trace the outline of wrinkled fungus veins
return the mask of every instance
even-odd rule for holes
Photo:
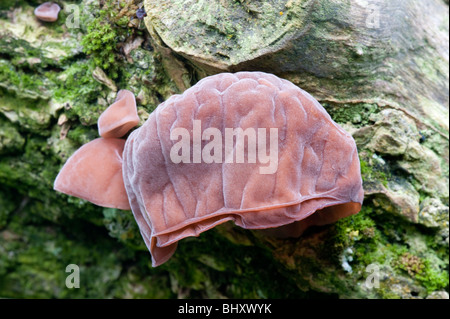
[[[268,234],[285,237],[300,236],[308,226],[328,224],[357,213],[361,208],[363,193],[358,154],[353,138],[331,119],[327,112],[313,97],[290,82],[263,72],[240,72],[235,74],[225,73],[207,77],[181,95],[174,95],[156,109],[142,127],[132,132],[126,141],[119,138],[139,122],[134,95],[128,90],[119,91],[116,100],[98,119],[100,138],[85,144],[70,157],[56,178],[54,185],[55,190],[87,200],[100,206],[132,210],[147,246],[151,253],[153,267],[162,264],[172,256],[180,239],[197,235],[231,219],[238,226],[250,229],[269,229]],[[173,131],[183,129],[188,132],[202,129],[202,121],[204,129],[213,129],[219,133],[219,150],[213,150],[226,155],[226,160],[216,158],[211,162],[196,160],[192,163],[188,154],[188,160],[176,161],[172,153],[174,146]],[[243,153],[245,141],[238,136],[228,150],[228,129],[246,132],[250,130],[258,131],[258,139],[270,132],[269,152],[275,164],[269,163],[270,173],[261,158],[250,160],[250,138],[247,143],[247,161],[238,158],[241,149]],[[268,141],[265,135],[258,143],[259,148]]]
[[[356,146],[351,136],[333,122],[324,109],[308,94],[292,84],[273,75],[260,72],[240,72],[235,74],[221,74],[203,79],[182,95],[175,95],[159,106],[142,127],[132,132],[127,141],[124,151],[124,181],[132,209],[144,239],[152,255],[153,265],[156,266],[168,260],[175,250],[177,241],[188,236],[197,236],[202,232],[231,219],[241,227],[253,229],[271,228],[288,225],[279,232],[289,236],[297,236],[310,225],[323,225],[358,212],[361,206],[363,194],[359,163]],[[263,175],[259,173],[260,163],[246,163],[176,164],[170,161],[170,150],[175,143],[170,137],[171,128],[182,127],[192,131],[194,120],[202,120],[204,127],[227,128],[277,128],[280,139],[278,154],[278,169],[275,174]],[[304,223],[294,223],[307,218]]]

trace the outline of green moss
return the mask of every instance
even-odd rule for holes
[[[424,259],[410,253],[405,250],[399,257],[395,262],[395,267],[404,271],[408,273],[412,277],[418,280],[427,290],[429,292],[446,288],[449,284],[449,277],[448,272],[441,270],[438,265],[434,265],[429,259]]]
[[[382,281],[380,289],[367,292],[360,289],[365,277],[365,266],[377,262],[392,278],[406,278],[429,291],[448,288],[448,247],[437,232],[395,217],[372,205],[370,198],[366,198],[362,212],[331,225],[310,229],[301,238],[281,240],[258,238],[256,233],[227,224],[204,233],[197,238],[188,238],[180,241],[176,254],[160,268],[150,268],[151,257],[145,246],[132,214],[127,211],[100,208],[83,200],[52,191],[53,182],[64,161],[80,146],[98,137],[96,122],[100,114],[115,97],[109,89],[94,79],[91,72],[99,65],[111,77],[117,72],[115,83],[118,88],[128,88],[136,94],[140,111],[150,111],[178,90],[162,66],[161,59],[146,40],[125,59],[116,47],[137,33],[124,26],[134,10],[120,17],[116,8],[103,7],[103,13],[96,7],[91,10],[83,9],[81,30],[70,30],[63,36],[61,23],[45,26],[39,30],[51,36],[53,41],[45,41],[0,37],[0,80],[1,90],[0,140],[5,146],[0,149],[0,273],[0,293],[2,297],[78,298],[136,298],[215,297],[245,298],[376,297],[399,298],[388,282]],[[371,124],[370,115],[379,111],[376,105],[360,103],[348,104],[324,103],[337,123],[351,123],[355,128]],[[391,161],[360,149],[361,169],[365,183],[378,182],[386,186],[393,177]],[[235,23],[239,17],[221,21],[204,14],[205,35],[226,39],[222,48],[235,47],[247,30]],[[229,7],[236,12],[242,12],[253,24],[259,14],[267,14],[266,23],[280,23],[283,18],[292,19],[301,9],[284,10],[280,17],[277,6],[258,14],[268,6],[242,0]],[[65,267],[70,263],[79,264],[81,271],[81,289],[71,291],[65,287]],[[307,36],[302,39],[310,53],[310,59],[327,59],[340,47],[330,47],[330,52],[316,49],[318,42]],[[352,95],[357,86],[352,79],[337,80],[322,78],[320,87],[327,89],[341,84],[346,94]],[[419,257],[422,267],[411,274],[396,263],[407,252]],[[446,146],[431,130],[422,145],[433,145],[435,153],[445,153]],[[61,127],[56,124],[58,116],[63,113],[67,116],[70,129],[65,139],[59,139]],[[362,56],[355,56],[347,61],[356,69],[371,58],[367,49]],[[66,38],[70,32],[83,33],[86,55],[82,53],[76,37]],[[301,77],[305,83],[315,83],[310,77],[323,71],[305,69]],[[314,18],[326,22],[332,13],[321,10]],[[342,269],[343,257],[351,265],[352,273]],[[296,54],[290,54],[296,57],[295,64],[307,68],[314,63],[299,62]],[[197,81],[190,69],[188,83]],[[108,44],[104,49],[98,44],[104,41]],[[316,32],[326,34],[325,26]],[[331,61],[323,66],[334,66]]]
[[[403,220],[399,217],[384,213],[373,211],[371,214],[373,220],[377,226],[377,237],[376,244],[369,254],[365,251],[358,253],[358,260],[363,261],[364,265],[373,262],[393,268],[399,274],[407,274],[413,279],[418,281],[420,285],[426,288],[428,292],[441,289],[448,287],[448,246],[437,241],[433,231],[423,229]]]
[[[0,154],[8,153],[17,151],[21,149],[25,142],[25,140],[20,134],[16,127],[9,122],[0,117]]]
[[[12,63],[6,60],[0,59],[0,87],[9,91],[22,98],[26,98],[35,99],[43,97],[44,98],[48,98],[49,94],[49,83],[44,83],[44,80],[37,75],[30,73],[26,73],[12,64]]]
[[[448,247],[436,241],[434,232],[420,228],[397,216],[391,215],[371,206],[370,202],[366,202],[360,213],[341,220],[330,228],[330,232],[319,253],[324,260],[333,260],[336,265],[340,264],[345,256],[350,253],[350,259],[346,257],[352,269],[346,280],[350,283],[354,280],[366,280],[366,267],[371,264],[377,264],[380,268],[389,273],[390,278],[399,278],[406,275],[420,287],[425,287],[427,293],[448,288]],[[393,282],[389,281],[382,281],[380,288],[375,291],[376,296],[386,298],[399,298],[398,292],[394,293],[391,286]],[[324,285],[329,286],[325,283],[330,279],[323,277]],[[350,294],[349,288],[343,288],[346,293]],[[337,287],[338,283],[332,285]]]
[[[126,15],[123,16],[115,1],[111,0],[106,0],[101,5],[101,9],[91,5],[90,9],[96,17],[87,22],[86,32],[83,36],[81,43],[83,46],[83,51],[90,56],[90,61],[93,65],[92,69],[98,67],[105,71],[108,76],[113,79],[117,79],[121,73],[121,69],[124,64],[118,50],[118,43],[120,43],[120,38],[125,38],[135,32],[134,29],[127,29],[128,22],[130,21],[130,17]]]
[[[87,143],[93,140],[98,137],[98,130],[92,127],[84,126],[77,126],[74,128],[69,130],[67,137],[71,140],[78,143],[80,145],[86,144]]]
[[[4,228],[7,224],[8,223],[8,219],[10,215],[16,207],[14,200],[13,191],[4,188],[0,186],[0,208],[1,206],[0,213],[0,230]]]
[[[0,10],[3,10],[8,9],[14,7],[16,7],[18,5],[18,1],[16,0],[5,0],[0,3]]]
[[[41,133],[41,135],[49,135],[45,130],[50,124],[51,118],[54,112],[51,105],[46,101],[39,99],[36,100],[32,99],[14,97],[14,95],[0,96],[0,112],[7,118],[22,129],[26,129],[37,133]],[[2,91],[0,88],[0,95]]]
[[[41,69],[49,65],[53,65],[57,64],[56,61],[47,58],[43,56],[42,51],[38,48],[32,46],[26,41],[22,39],[0,37],[0,53],[2,56],[10,58],[12,65],[19,67],[25,67],[31,70]]]
[[[143,241],[138,227],[131,211],[125,211],[117,209],[109,208],[103,208],[103,221],[105,226],[108,231],[110,236],[117,239],[121,242],[133,249],[147,251],[144,241]]]
[[[199,1],[191,6],[187,6],[181,1],[172,1],[163,6],[154,6],[146,21],[147,26],[151,24],[168,45],[177,51],[188,52],[194,55],[209,55],[220,63],[235,64],[245,61],[251,56],[257,55],[261,48],[267,47],[268,43],[277,42],[281,36],[286,30],[289,23],[297,22],[294,18],[305,14],[303,6],[293,5],[286,9],[285,1],[272,0],[265,2],[240,2],[227,0],[221,2],[213,1]],[[193,30],[190,32],[182,32],[182,30]],[[282,10],[285,14],[279,15]],[[150,3],[145,5],[150,8]]]
[[[422,260],[418,257],[406,251],[405,252],[404,251],[396,262],[397,267],[400,269],[407,271],[410,276],[414,276],[423,273],[425,266]]]
[[[357,255],[363,257],[367,256],[376,249],[377,242],[379,241],[379,232],[376,227],[375,223],[371,217],[373,211],[370,206],[363,206],[362,210],[357,214],[340,220],[332,227],[330,235],[324,243],[322,254],[324,256],[331,256],[336,263],[339,263],[344,250],[349,247],[356,247]],[[372,260],[368,259],[369,260],[359,260],[368,265]]]
[[[415,278],[418,280],[426,287],[428,292],[431,292],[436,290],[447,289],[448,291],[449,283],[449,275],[447,271],[443,270],[438,267],[434,266],[430,260],[426,259],[423,262],[423,269],[416,274]]]
[[[184,289],[188,287],[192,289],[191,296],[198,297],[212,297],[231,296],[235,298],[292,298],[307,297],[308,295],[298,289],[294,282],[283,272],[283,268],[273,257],[266,247],[259,247],[237,244],[229,241],[218,233],[214,228],[196,238],[187,238],[180,242],[176,254],[166,263],[160,267],[166,270],[173,276],[177,289]],[[219,250],[223,253],[214,255],[213,260],[204,258],[213,255],[209,252]],[[247,235],[251,234],[247,230]]]

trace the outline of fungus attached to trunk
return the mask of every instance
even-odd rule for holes
[[[97,205],[107,207],[123,209],[130,209],[123,182],[122,169],[122,153],[126,140],[113,138],[106,139],[102,138],[98,138],[84,145],[73,154],[66,163],[58,175],[54,183],[54,189],[60,192],[87,200]]]
[[[114,137],[119,138],[123,136],[140,122],[137,112],[135,97],[133,93],[127,90],[120,90],[117,95],[116,100],[113,104],[109,106],[107,110],[100,115],[98,122],[99,132],[100,136],[107,138]]]
[[[49,22],[53,22],[57,20],[60,9],[61,9],[59,5],[55,3],[51,2],[44,2],[35,9],[34,13],[37,18],[42,21]]]
[[[129,109],[123,93],[119,93],[118,99],[99,119],[99,131],[103,138],[89,143],[74,154],[63,167],[55,183],[55,189],[71,195],[82,197],[102,206],[126,208],[128,202],[151,254],[153,267],[162,264],[172,256],[180,239],[190,236],[197,236],[204,231],[230,220],[239,226],[249,229],[263,229],[278,236],[298,236],[309,226],[327,224],[356,213],[361,209],[363,193],[358,154],[353,138],[331,119],[325,110],[313,97],[290,82],[262,72],[240,72],[235,74],[225,73],[207,77],[180,95],[174,95],[157,107],[143,126],[133,131],[126,141],[118,139],[132,124],[123,127],[124,111],[136,120],[135,110]],[[124,178],[119,178],[119,167]]]

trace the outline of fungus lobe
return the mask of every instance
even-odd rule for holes
[[[105,197],[98,187],[84,198],[103,206],[118,207],[127,198],[144,240],[151,254],[153,267],[168,261],[175,251],[179,240],[189,236],[195,236],[219,224],[232,220],[236,225],[249,229],[266,229],[269,233],[281,236],[299,236],[308,226],[328,224],[358,212],[362,206],[363,192],[358,155],[354,139],[331,119],[325,110],[313,97],[290,82],[270,74],[259,72],[239,72],[234,74],[224,73],[205,78],[180,95],[174,95],[157,107],[144,124],[130,134],[125,143],[122,155],[121,145],[116,142],[117,154],[121,154],[123,181],[118,178],[111,180],[109,186],[117,184],[115,197],[106,196],[111,202],[105,203]],[[180,128],[192,132],[199,120],[203,132],[212,127],[225,136],[227,128],[239,128],[246,132],[250,130],[277,129],[277,170],[270,174],[262,174],[260,169],[268,164],[260,160],[243,162],[229,161],[197,162],[193,161],[175,162],[171,159],[171,150],[177,142],[171,135],[175,129]],[[102,183],[102,179],[114,174],[109,171],[96,177],[72,174],[67,180],[65,190],[58,186],[63,177],[58,176],[55,185],[55,189],[77,196],[74,192],[70,192],[71,183],[84,185]],[[109,165],[107,154],[101,165],[90,162],[91,167],[86,169],[98,170],[100,166],[117,165],[117,155]],[[231,150],[222,145],[222,152],[235,158],[239,150],[236,143]],[[70,166],[71,158],[61,171],[60,176]],[[202,139],[202,147],[210,141]],[[124,189],[119,187],[120,182],[124,183]],[[249,143],[243,149],[250,150]]]
[[[133,93],[127,90],[120,90],[117,95],[116,100],[112,105],[110,105],[106,111],[102,113],[98,120],[99,135],[105,138],[114,137],[120,138],[124,135],[139,123],[139,118],[137,112],[135,97]]]

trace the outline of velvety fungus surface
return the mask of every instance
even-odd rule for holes
[[[118,139],[131,126],[115,125],[131,114],[137,124],[131,101],[125,103],[125,93],[120,92],[117,100],[99,119],[99,131],[103,137],[84,146],[69,159],[55,183],[55,188],[68,194],[81,197],[103,206],[124,208],[129,203],[146,244],[151,253],[153,267],[168,261],[175,251],[179,240],[189,236],[195,236],[228,220],[246,229],[263,229],[270,234],[280,236],[299,236],[309,226],[327,224],[356,213],[361,209],[363,194],[360,166],[356,145],[352,137],[333,121],[323,107],[310,95],[290,82],[263,72],[240,72],[235,74],[223,73],[205,78],[180,95],[174,95],[158,106],[143,125],[132,132],[126,141]],[[276,142],[276,169],[269,173],[261,173],[269,164],[258,156],[256,161],[250,161],[248,152],[243,162],[236,161],[239,150],[237,141],[231,149],[226,147],[226,141],[213,151],[235,160],[195,161],[195,149],[190,153],[186,161],[174,162],[171,152],[179,141],[171,136],[176,128],[193,133],[197,124],[203,133],[209,128],[214,128],[215,138],[226,138],[228,129],[240,129],[244,132],[264,132],[265,141],[258,145],[272,151],[272,142]],[[213,139],[201,139],[201,150]],[[267,134],[275,129],[277,133],[275,141]],[[105,155],[87,155],[96,151],[96,146]],[[64,179],[64,170],[72,173],[72,178]],[[194,137],[191,133],[189,145],[195,145]],[[244,144],[244,151],[248,151],[251,146]],[[95,169],[96,173],[85,173]]]
[[[61,9],[59,5],[53,2],[44,2],[36,8],[34,12],[36,17],[40,20],[42,21],[49,22],[53,22],[57,20],[59,12]]]

